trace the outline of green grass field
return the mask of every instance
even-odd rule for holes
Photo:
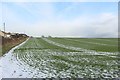
[[[38,76],[40,71],[41,72],[44,73],[48,75],[47,77],[62,77],[60,78],[68,77],[75,78],[73,77],[86,78],[115,78],[120,77],[119,70],[119,66],[118,62],[120,58],[118,56],[118,39],[114,38],[103,38],[105,39],[99,38],[30,38],[26,43],[14,51],[14,55],[17,59],[18,60],[22,61],[21,65],[28,65],[28,66],[38,70],[38,73],[34,76]]]

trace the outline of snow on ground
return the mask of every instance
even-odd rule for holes
[[[82,48],[70,46],[68,46],[55,42],[46,38],[42,38],[42,39],[51,44],[61,47],[72,50],[81,51],[85,52],[83,53],[88,53],[98,55],[96,54],[101,55],[115,54],[118,54],[118,52],[113,52],[115,53],[111,52],[97,52],[94,50],[90,50]]]
[[[20,61],[19,63],[18,60],[14,57],[16,56],[13,56],[12,52],[17,48],[25,43],[27,40],[26,41],[15,47],[10,50],[10,51],[0,58],[0,79],[5,78],[27,78],[25,77],[29,78],[34,77],[34,75],[36,71],[27,67],[28,66],[20,65]],[[44,77],[46,75],[42,73],[41,72],[41,77]],[[22,71],[25,69],[27,71]],[[32,70],[33,73],[31,73]]]
[[[69,73],[71,73],[72,69],[73,71],[75,67],[76,68],[75,72],[80,73],[82,73],[78,70],[82,69],[79,65],[75,65],[75,66],[69,63],[64,61],[65,60],[59,60],[50,58],[50,59],[48,58],[48,54],[49,52],[49,56],[60,56],[64,55],[65,56],[70,55],[71,57],[68,58],[68,60],[70,59],[72,61],[84,61],[89,62],[89,59],[87,58],[83,59],[85,58],[80,59],[75,57],[75,58],[72,57],[72,55],[75,55],[79,53],[80,52],[73,52],[75,53],[71,52],[63,52],[61,55],[61,52],[56,52],[49,50],[36,50],[34,51],[30,50],[31,53],[30,54],[27,50],[28,54],[24,54],[23,57],[23,58],[27,57],[26,58],[25,60],[31,62],[31,64],[33,63],[37,63],[37,58],[34,59],[36,60],[32,60],[32,59],[36,54],[40,59],[40,53],[43,57],[42,60],[44,60],[42,64],[44,68],[43,72],[42,72],[37,68],[29,67],[29,65],[28,64],[24,64],[26,63],[18,58],[22,56],[18,55],[20,53],[18,52],[16,57],[13,53],[13,51],[25,43],[26,41],[21,44],[17,46],[12,49],[6,54],[2,57],[0,59],[0,72],[2,72],[2,74],[0,74],[0,78],[39,78],[37,77],[41,78],[45,78],[49,76],[55,77],[56,76],[51,73],[51,74],[48,72],[46,71],[49,71],[50,67],[51,67],[52,72],[55,71],[55,67],[53,66],[51,66],[47,67],[46,65],[48,63],[53,60],[53,62],[59,61],[56,63],[61,63],[61,62],[71,67],[66,71],[68,72],[63,71],[62,70],[59,74],[63,76],[69,75]],[[92,53],[97,55],[97,54],[99,55],[103,52],[97,52],[90,50],[80,48],[69,46],[64,45],[45,38],[42,39],[49,43],[58,46],[68,49],[74,50],[83,51],[87,54],[88,53]],[[89,72],[93,72],[95,75],[98,70],[98,74],[99,73],[99,69],[97,68],[89,67],[88,69],[87,65],[84,71],[86,72],[84,73]],[[112,53],[107,53],[107,51],[105,55],[108,54],[114,54]],[[111,70],[108,71],[114,72],[110,67]],[[114,64],[117,62],[111,62]],[[37,67],[41,68],[39,67],[41,67],[41,65]],[[45,60],[50,60],[48,61],[44,62],[46,61]],[[114,74],[112,73],[109,75],[112,76],[111,74]],[[109,74],[105,74],[106,75],[110,74],[108,73]],[[80,53],[82,53],[81,51]],[[39,52],[39,56],[38,54]],[[40,63],[39,61],[38,63]],[[46,63],[45,65],[44,64],[45,63]],[[104,72],[102,73],[104,74]],[[44,72],[46,73],[43,73]]]

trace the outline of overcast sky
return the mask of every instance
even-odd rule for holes
[[[6,31],[11,32],[27,33],[28,35],[35,36],[39,36],[43,35],[48,36],[48,35],[55,36],[60,36],[65,37],[63,36],[70,37],[117,37],[118,33],[118,2],[2,2],[0,7],[2,7],[2,9],[0,15],[2,15],[2,20],[1,22],[0,20],[1,26],[4,21],[6,24]],[[3,30],[3,27],[0,28]]]

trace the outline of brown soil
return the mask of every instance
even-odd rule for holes
[[[6,53],[12,48],[26,40],[28,37],[24,37],[14,38],[3,38],[3,36],[1,40],[0,38],[0,42],[3,42],[1,43],[2,49],[2,54],[0,54],[0,56],[1,56]]]

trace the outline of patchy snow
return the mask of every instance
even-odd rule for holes
[[[98,52],[94,50],[90,50],[82,48],[70,46],[68,46],[55,42],[46,38],[42,38],[43,40],[51,44],[61,47],[72,50],[81,51],[85,52],[83,53],[88,53],[98,55],[96,54],[103,55],[116,54],[118,54],[118,52],[113,52],[115,53],[111,52]]]
[[[87,63],[91,62],[92,63],[101,63],[105,65],[117,65],[117,62],[113,60],[113,61],[96,60],[96,57],[94,56],[90,56],[93,58],[82,57],[82,54],[83,56],[85,52],[87,56],[88,55],[101,55],[99,54],[104,55],[103,53],[104,52],[97,52],[90,50],[80,48],[69,46],[64,45],[45,38],[42,39],[49,43],[58,46],[68,49],[80,51],[84,51],[82,52],[63,52],[49,49],[45,49],[41,50],[37,49],[25,50],[22,54],[20,50],[18,50],[14,51],[14,50],[22,47],[22,48],[27,47],[34,48],[38,48],[42,47],[38,42],[36,39],[34,39],[32,44],[25,46],[23,44],[27,42],[28,41],[26,41],[10,50],[7,54],[4,55],[4,57],[1,57],[0,62],[0,70],[2,73],[0,77],[3,78],[44,78],[55,77],[59,76],[64,78],[65,77],[70,77],[74,75],[74,77],[77,73],[79,78],[80,76],[81,78],[89,74],[88,76],[90,77],[90,76],[94,78],[100,76],[101,74],[104,78],[105,77],[109,76],[115,78],[113,77],[118,77],[117,73],[112,73],[114,72],[117,71],[118,68],[114,67],[115,69],[112,69],[110,66],[108,70],[107,67],[104,69],[102,70],[107,70],[105,71],[99,70],[103,68],[99,67],[93,67],[92,65],[88,65],[80,66],[81,65],[77,62]],[[62,70],[58,67],[62,65],[62,64],[67,66],[64,67],[68,68],[66,70],[62,69]],[[58,59],[54,57],[56,56],[63,57],[60,59]],[[108,55],[107,55],[107,51],[105,55],[111,57],[109,54],[114,54],[112,53],[108,53]],[[78,63],[78,64],[74,64],[74,62]],[[24,46],[21,46],[22,44]],[[98,57],[100,58],[102,56]],[[56,64],[51,64],[54,63]],[[81,58],[80,56],[81,55]],[[30,66],[31,65],[33,66]],[[114,74],[116,75],[113,75]]]
[[[15,47],[10,50],[10,51],[0,58],[0,71],[1,75],[0,73],[0,79],[5,78],[30,78],[35,77],[33,76],[37,73],[36,72],[34,69],[30,68],[29,69],[27,65],[21,65],[20,63],[20,59],[19,62],[13,54],[12,54],[14,50],[24,44],[27,40],[26,41]],[[39,74],[41,74],[40,77],[45,77],[45,74],[41,73]]]
[[[1,73],[2,71],[1,78],[8,78],[15,77],[16,76],[17,78],[17,75],[19,76],[21,72],[22,71],[18,68],[21,68],[16,64],[18,64],[15,57],[12,55],[12,52],[17,48],[26,42],[26,41],[21,44],[13,48],[7,53],[3,56],[2,56],[0,60],[0,64],[1,68],[0,66],[1,70],[0,69]],[[16,74],[16,75],[12,75],[15,74]]]

